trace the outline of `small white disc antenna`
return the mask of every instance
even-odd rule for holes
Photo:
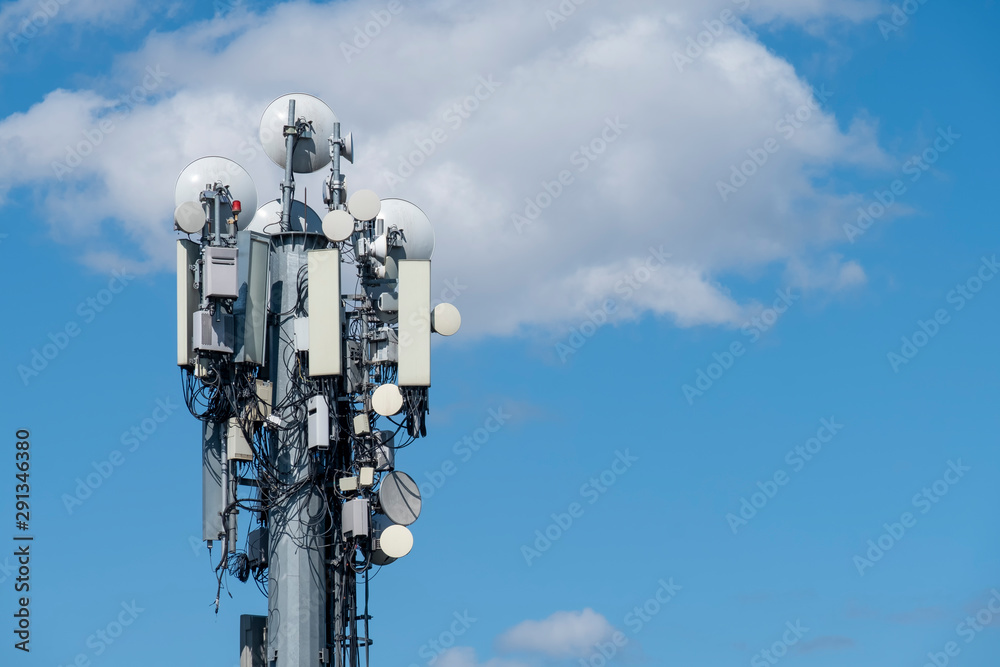
[[[378,219],[384,223],[383,230],[388,233],[391,227],[395,227],[401,232],[396,242],[398,244],[389,249],[388,256],[395,259],[424,260],[431,259],[435,244],[435,235],[430,220],[420,208],[406,200],[391,198],[382,201]]]
[[[372,394],[372,407],[378,414],[388,417],[399,413],[403,405],[403,397],[398,387],[394,384],[386,384],[378,387]]]
[[[376,565],[387,565],[402,557],[408,555],[412,549],[413,543],[413,536],[408,528],[394,523],[386,516],[382,514],[374,514],[372,518],[372,532],[373,540],[371,556],[372,563]]]
[[[196,202],[200,206],[200,196],[207,186],[211,187],[217,183],[228,186],[233,200],[240,201],[243,210],[238,221],[241,229],[250,224],[257,209],[258,196],[256,187],[248,172],[236,162],[223,157],[211,156],[194,161],[183,170],[178,178],[175,190],[175,208],[187,202]],[[223,223],[233,216],[229,205],[222,206]]]
[[[272,200],[261,207],[253,218],[252,225],[243,225],[241,219],[239,227],[241,231],[248,229],[253,232],[272,234],[281,233],[281,224],[282,204],[280,200]],[[306,225],[309,231],[317,231],[322,227],[322,222],[318,214],[310,207],[299,201],[293,201],[290,219],[290,231],[300,232],[306,230]]]
[[[368,221],[373,220],[378,217],[382,207],[381,201],[376,193],[370,190],[359,190],[350,197],[348,204],[348,210],[358,221]]]
[[[292,163],[294,173],[313,173],[325,167],[331,160],[329,152],[329,138],[333,132],[333,125],[338,119],[332,110],[321,100],[311,95],[300,93],[281,96],[272,102],[264,112],[260,125],[260,140],[266,154],[275,164],[284,169],[286,160],[286,147],[284,128],[288,123],[289,100],[295,99],[295,122],[302,120],[309,124],[309,136],[297,138]]]
[[[389,558],[397,559],[405,556],[409,554],[413,545],[413,536],[410,530],[405,526],[393,524],[382,530],[379,539],[379,546],[381,551]]]
[[[175,225],[175,229],[182,231],[188,234],[193,234],[201,232],[205,226],[206,222],[206,217],[204,209],[198,202],[192,201],[186,201],[176,208],[174,217]]]
[[[345,211],[341,210],[335,210],[327,213],[322,222],[322,230],[329,240],[337,243],[345,241],[351,237],[355,230],[355,221],[353,216]]]
[[[443,303],[435,307],[431,313],[431,321],[432,329],[437,333],[446,336],[451,336],[458,332],[461,326],[461,315],[458,309],[453,304]]]
[[[420,515],[421,507],[421,497],[418,485],[409,475],[395,470],[383,476],[379,489],[378,495],[382,511],[392,522],[400,525],[407,526],[415,522]]]

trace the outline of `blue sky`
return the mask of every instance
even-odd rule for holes
[[[199,425],[183,408],[175,354],[172,189],[179,170],[200,155],[228,154],[251,170],[262,202],[278,195],[279,173],[252,144],[259,115],[273,98],[298,89],[322,96],[359,142],[347,184],[418,202],[436,224],[435,289],[463,309],[463,333],[435,346],[429,437],[401,453],[397,464],[425,486],[425,505],[412,554],[380,572],[373,582],[373,663],[444,667],[581,665],[624,664],[989,667],[1000,657],[1000,598],[995,383],[999,290],[995,201],[1000,10],[994,2],[910,2],[903,16],[876,2],[711,1],[583,3],[570,12],[554,1],[375,3],[18,2],[0,4],[0,199],[9,320],[4,329],[6,471],[0,485],[14,542],[14,432],[31,431],[32,639],[30,656],[13,649],[14,576],[0,555],[3,664],[101,666],[238,663],[238,615],[267,610],[255,587],[232,582],[216,616],[214,575],[200,536]],[[66,505],[81,479],[112,470],[79,504]],[[54,165],[88,140],[91,150],[66,174]],[[391,16],[363,48],[356,37],[374,18]],[[301,35],[292,53],[277,48],[282,29]],[[99,637],[122,617],[131,623],[110,643]],[[858,227],[859,206],[874,214],[868,229]]]

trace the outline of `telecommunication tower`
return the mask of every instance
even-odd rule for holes
[[[339,120],[326,104],[311,95],[291,93],[270,103],[261,120],[260,137],[265,154],[284,171],[280,196],[258,208],[255,184],[239,164],[221,157],[202,157],[183,170],[175,188],[175,228],[185,236],[177,241],[178,335],[177,358],[189,411],[202,422],[203,540],[218,545],[216,608],[224,576],[254,580],[268,598],[267,616],[241,615],[241,667],[358,667],[370,658],[369,572],[408,554],[414,542],[409,527],[420,516],[421,498],[413,478],[396,469],[396,452],[426,434],[432,332],[452,336],[462,324],[458,309],[447,303],[431,308],[431,261],[435,235],[427,216],[412,203],[361,190],[348,197],[341,162],[354,162],[353,136],[342,136]],[[323,218],[295,197],[295,174],[315,173],[329,165],[323,199],[328,211]],[[240,513],[251,516],[244,536],[238,531]]]

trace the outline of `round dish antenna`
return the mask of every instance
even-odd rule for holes
[[[461,326],[461,315],[458,309],[454,305],[447,303],[441,303],[434,308],[431,313],[431,325],[434,332],[446,336],[451,336],[458,332]]]
[[[387,516],[376,514],[372,518],[373,546],[372,551],[372,562],[377,565],[386,565],[410,553],[413,545],[413,536],[409,529],[403,526],[392,523]]]
[[[200,200],[202,193],[218,184],[228,187],[233,201],[239,201],[244,212],[240,213],[238,222],[241,229],[250,224],[257,209],[258,200],[256,187],[248,172],[236,162],[223,157],[211,156],[194,161],[183,170],[178,178],[175,189],[175,206],[179,208],[187,202],[194,202],[201,208]],[[232,217],[233,213],[231,205],[222,205],[223,222]]]
[[[399,413],[403,405],[403,398],[398,386],[391,384],[386,384],[378,387],[372,394],[372,407],[378,414],[388,417]]]
[[[348,210],[353,217],[360,221],[368,221],[373,220],[379,215],[382,205],[380,200],[377,194],[370,190],[359,190],[350,197],[348,204]]]
[[[260,140],[266,154],[279,167],[285,168],[286,152],[284,129],[288,123],[289,101],[294,98],[296,122],[302,122],[306,127],[305,134],[299,137],[295,144],[292,163],[293,171],[297,173],[313,173],[325,167],[331,160],[328,141],[333,132],[333,126],[338,120],[333,111],[321,100],[311,95],[299,93],[282,96],[273,101],[264,112],[260,125]]]
[[[435,235],[430,220],[420,208],[406,200],[392,198],[382,200],[380,212],[377,217],[379,227],[386,235],[390,235],[394,228],[399,233],[389,238],[388,257],[398,260],[404,259],[415,260],[430,260],[433,253],[435,242]],[[381,241],[377,240],[373,246],[377,247],[381,245]]]
[[[405,526],[410,525],[416,521],[420,514],[421,508],[421,497],[417,483],[408,475],[401,472],[396,471],[385,474],[380,485],[378,495],[383,513],[394,523]]]
[[[194,201],[186,201],[176,208],[174,217],[175,225],[175,229],[182,231],[188,234],[194,234],[202,231],[206,224],[206,216],[203,206]]]
[[[240,231],[247,229],[254,232],[269,234],[274,234],[281,231],[280,225],[282,210],[281,200],[273,200],[263,205],[253,217],[252,224],[242,225],[242,218],[239,225]],[[317,213],[310,207],[299,201],[293,201],[290,222],[290,231],[296,232],[307,231],[318,231],[322,226],[322,221]]]
[[[341,210],[336,210],[328,212],[322,222],[322,230],[329,240],[337,243],[345,241],[351,237],[355,230],[355,222],[354,217],[345,211]]]

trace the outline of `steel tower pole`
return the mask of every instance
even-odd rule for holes
[[[271,283],[270,368],[274,392],[274,405],[284,424],[277,432],[274,447],[269,455],[283,485],[294,490],[275,503],[269,515],[269,554],[267,663],[269,667],[317,667],[327,646],[326,628],[327,588],[325,545],[329,539],[327,524],[328,513],[323,494],[314,483],[317,469],[308,446],[304,408],[300,406],[297,414],[281,414],[277,408],[297,399],[292,395],[296,356],[294,322],[296,311],[305,312],[308,296],[303,292],[301,301],[298,287],[305,271],[308,250],[326,248],[327,238],[316,234],[285,232],[271,237],[270,266]]]

